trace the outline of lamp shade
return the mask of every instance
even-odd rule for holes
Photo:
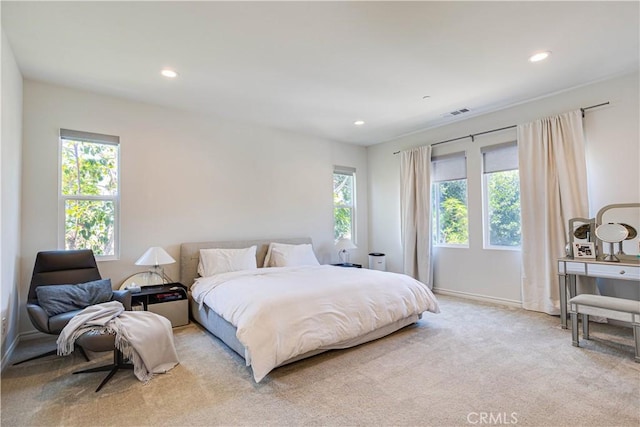
[[[151,266],[155,266],[174,263],[175,261],[163,248],[159,247],[151,247],[134,263],[137,265]]]
[[[340,238],[336,243],[336,248],[337,248],[339,252],[344,250],[357,249],[357,248],[349,238]]]

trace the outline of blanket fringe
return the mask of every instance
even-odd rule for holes
[[[64,356],[71,354],[75,348],[75,343],[78,338],[86,333],[93,332],[98,332],[101,334],[111,334],[115,335],[115,347],[122,352],[124,358],[129,360],[134,365],[134,375],[142,382],[146,384],[154,377],[153,373],[148,371],[141,357],[123,336],[119,333],[118,329],[111,326],[87,326],[76,329],[68,339],[58,343],[57,355]]]
[[[57,345],[57,354],[61,356],[65,356],[69,355],[74,351],[75,347],[75,342],[78,338],[86,333],[93,332],[98,332],[101,334],[108,333],[105,327],[97,326],[88,326],[77,329],[73,332],[69,339],[65,340],[58,340]]]
[[[167,371],[178,363],[169,321],[156,314],[148,313],[147,317],[140,313],[138,319],[130,313],[124,316],[124,307],[119,301],[113,301],[87,307],[71,319],[61,332],[57,340],[57,354],[64,356],[71,354],[75,348],[76,341],[83,335],[87,333],[104,335],[109,334],[114,336],[114,349],[122,353],[122,357],[133,365],[135,376],[142,382],[146,384],[154,377],[154,372]],[[151,345],[151,349],[155,348],[149,340],[154,340],[154,333],[164,333],[167,345],[171,344],[172,348],[165,348],[159,357],[151,356],[144,345]],[[146,334],[141,337],[129,336],[132,330],[139,334]],[[158,362],[158,366],[147,367],[144,360],[151,364]],[[149,328],[149,334],[146,333]]]
[[[116,334],[115,345],[118,350],[122,352],[124,358],[129,360],[134,365],[134,375],[142,382],[146,384],[153,378],[153,372],[148,371],[143,361],[139,355],[126,339],[123,338],[120,334]]]

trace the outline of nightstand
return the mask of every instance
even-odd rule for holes
[[[362,268],[362,265],[358,264],[350,263],[338,263],[336,264],[330,264],[334,266],[335,266],[351,268]]]
[[[168,318],[171,322],[173,327],[182,326],[189,323],[188,316],[189,315],[188,304],[187,288],[180,283],[170,283],[170,284],[146,286],[141,288],[141,292],[132,293],[132,310],[143,310],[150,311]]]

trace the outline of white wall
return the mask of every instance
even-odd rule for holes
[[[6,331],[2,332],[1,356],[3,368],[7,360],[5,357],[17,343],[19,266],[20,236],[21,149],[22,131],[22,77],[17,65],[11,48],[3,30],[1,40],[1,84],[0,89],[1,111],[0,180],[1,189],[0,206],[0,228],[1,232],[0,245],[0,296],[1,318],[6,319]]]
[[[589,182],[590,214],[593,218],[602,206],[613,203],[640,202],[639,76],[637,72],[518,105],[493,113],[471,118],[373,146],[368,148],[370,249],[387,253],[387,269],[394,271],[402,271],[402,253],[400,236],[399,177],[399,159],[393,152],[488,130],[532,121],[539,118],[609,101],[611,105],[587,111],[585,121]],[[474,143],[469,139],[433,147],[435,155],[466,150],[468,158],[469,196],[469,223],[470,243],[468,249],[436,248],[434,258],[434,286],[440,290],[513,302],[520,302],[520,253],[515,251],[482,250],[482,235],[480,146],[516,140],[516,130],[512,129],[477,137]]]
[[[38,251],[57,248],[57,221],[58,137],[59,127],[120,136],[121,149],[121,260],[98,263],[102,276],[111,278],[116,287],[131,273],[145,269],[134,265],[135,260],[150,246],[162,246],[178,261],[181,242],[308,236],[312,238],[321,263],[335,262],[338,257],[333,245],[333,216],[332,181],[333,165],[351,166],[357,169],[359,250],[353,252],[353,262],[365,261],[367,245],[367,161],[365,148],[179,111],[26,80],[24,86],[24,113],[22,273],[21,300],[23,304],[35,255]],[[164,269],[176,281],[180,275],[177,263]],[[21,331],[32,329],[28,319],[23,315]]]

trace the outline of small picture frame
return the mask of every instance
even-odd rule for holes
[[[573,242],[573,254],[574,258],[592,258],[592,259],[596,258],[595,247],[594,242]]]

